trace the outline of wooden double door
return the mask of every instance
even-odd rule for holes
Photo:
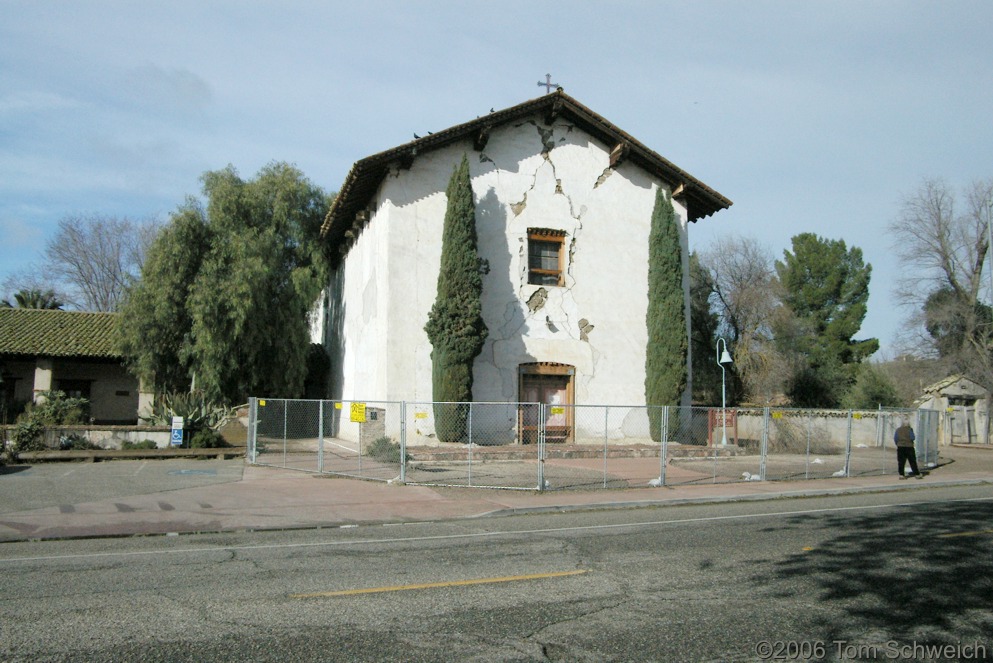
[[[573,438],[573,367],[539,365],[535,367],[522,367],[520,378],[520,402],[530,404],[544,404],[546,442],[557,443],[570,442]],[[521,421],[521,439],[523,444],[533,444],[538,442],[540,414],[536,405],[522,405],[520,417]]]

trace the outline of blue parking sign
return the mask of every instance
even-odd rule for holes
[[[184,417],[172,417],[171,438],[171,445],[178,446],[182,445],[183,441]]]

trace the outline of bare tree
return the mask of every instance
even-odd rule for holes
[[[158,224],[151,221],[138,222],[130,219],[95,215],[91,216],[69,216],[60,220],[56,234],[48,241],[45,251],[46,269],[65,293],[69,303],[80,309],[96,311],[112,311],[117,309],[129,285],[139,277],[146,250],[159,230]]]
[[[980,300],[985,288],[984,269],[989,248],[988,235],[993,213],[993,180],[975,182],[965,192],[960,211],[955,193],[943,180],[927,179],[913,192],[904,198],[899,216],[890,226],[904,271],[898,283],[897,296],[911,311],[903,337],[908,349],[926,357],[938,358],[948,371],[963,372],[993,387],[993,367],[990,355],[993,321],[990,307]]]
[[[790,328],[790,314],[781,304],[782,289],[776,274],[773,253],[755,239],[731,236],[718,239],[702,256],[701,261],[710,272],[714,287],[716,308],[721,319],[719,332],[727,338],[733,349],[734,369],[744,384],[747,397],[753,401],[768,403],[781,393],[784,381],[791,374],[792,360],[777,350],[774,344],[774,329]]]

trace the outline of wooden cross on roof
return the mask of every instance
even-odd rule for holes
[[[553,88],[558,88],[559,84],[555,83],[551,83],[551,78],[552,78],[550,74],[546,74],[546,81],[544,82],[539,81],[536,85],[546,87],[546,94],[550,93]]]

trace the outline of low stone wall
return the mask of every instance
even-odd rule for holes
[[[45,446],[54,449],[59,449],[59,438],[64,435],[80,435],[91,443],[104,449],[121,449],[125,441],[136,443],[146,440],[154,441],[157,448],[166,448],[170,446],[171,430],[166,427],[140,426],[93,426],[80,425],[76,426],[63,426],[47,428],[44,434]],[[12,438],[14,426],[2,426],[2,434],[5,442],[9,442]]]

